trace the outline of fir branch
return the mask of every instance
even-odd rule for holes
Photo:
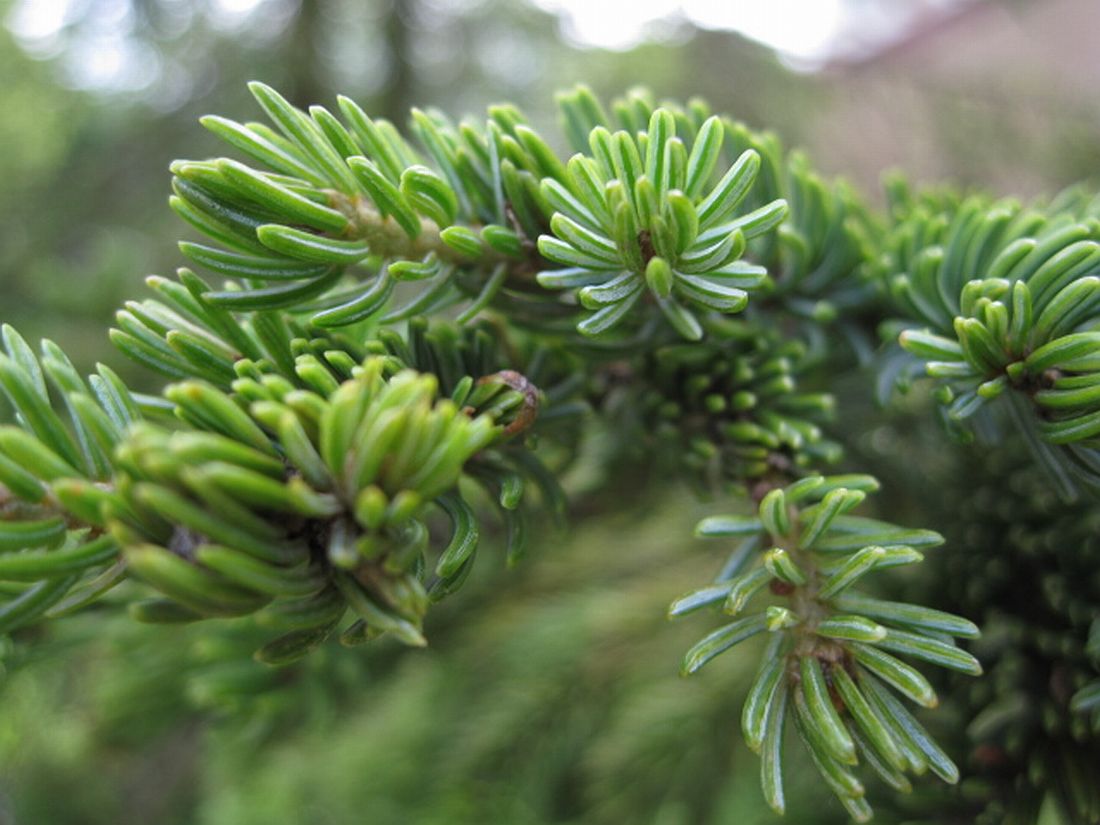
[[[951,636],[974,638],[979,629],[965,619],[914,605],[885,602],[856,593],[852,586],[874,571],[920,562],[922,549],[942,544],[943,538],[931,531],[908,529],[848,513],[879,487],[871,476],[808,476],[764,495],[754,516],[714,516],[699,523],[697,536],[740,540],[715,584],[676,599],[668,610],[673,619],[715,604],[735,620],[703,638],[685,654],[681,671],[687,676],[752,635],[763,633],[772,636],[743,710],[742,726],[749,748],[762,754],[762,783],[769,805],[783,813],[782,744],[785,721],[791,717],[822,777],[856,821],[871,819],[863,785],[851,770],[863,760],[895,788],[908,787],[905,772],[922,773],[929,768],[947,782],[957,782],[959,770],[888,690],[887,686],[926,708],[939,702],[924,676],[894,654],[973,675],[982,673],[976,658],[956,646]],[[784,602],[753,610],[757,595],[768,592]]]

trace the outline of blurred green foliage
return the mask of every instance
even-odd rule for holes
[[[572,535],[545,540],[522,571],[484,574],[469,586],[462,604],[444,603],[428,622],[434,648],[422,654],[396,656],[397,645],[351,649],[330,648],[276,679],[295,679],[293,702],[279,707],[278,690],[254,695],[241,691],[273,673],[252,661],[228,671],[201,632],[146,627],[106,617],[63,626],[52,658],[21,669],[8,679],[0,731],[0,774],[16,823],[186,822],[233,825],[257,823],[617,823],[633,821],[664,824],[774,821],[758,792],[756,759],[739,741],[740,702],[759,652],[752,645],[714,665],[710,678],[683,682],[673,666],[697,629],[667,625],[662,615],[667,598],[712,573],[721,550],[684,547],[686,563],[669,561],[669,546],[682,545],[702,507],[675,495],[649,516],[632,511],[586,523]],[[839,809],[820,819],[808,794],[815,777],[795,759],[791,768],[792,821],[840,822]]]

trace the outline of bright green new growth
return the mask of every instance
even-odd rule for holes
[[[437,379],[403,370],[384,380],[385,359],[375,355],[325,395],[247,378],[237,382],[236,392],[254,398],[246,414],[221,392],[195,381],[171,387],[166,394],[206,432],[171,432],[149,426],[136,429],[117,455],[122,503],[109,520],[109,530],[124,547],[127,567],[199,617],[239,615],[264,610],[256,619],[265,626],[291,630],[258,652],[262,661],[288,662],[328,638],[348,607],[359,619],[342,633],[345,642],[388,631],[407,644],[424,645],[419,625],[430,600],[415,571],[430,540],[424,518],[426,507],[454,488],[464,464],[502,432],[487,414],[470,418],[451,400],[435,401]],[[179,609],[160,601],[134,605],[138,618],[181,617]],[[272,445],[257,422],[279,435]],[[199,467],[187,460],[197,451],[204,455]],[[469,537],[458,532],[453,540],[468,543]],[[273,519],[290,519],[281,530]],[[456,497],[451,506],[466,506]]]
[[[685,675],[753,635],[768,639],[742,714],[745,741],[761,755],[763,792],[782,812],[784,731],[794,727],[825,782],[857,821],[870,817],[861,765],[899,792],[927,770],[952,783],[959,772],[901,700],[932,708],[937,696],[912,661],[979,675],[978,661],[954,642],[978,636],[976,625],[948,613],[873,596],[879,570],[915,564],[940,536],[851,513],[879,484],[868,475],[818,475],[842,457],[843,429],[827,437],[835,400],[802,376],[830,377],[853,359],[878,359],[883,386],[904,385],[927,368],[953,427],[972,415],[1000,437],[1019,433],[1069,493],[1072,479],[1100,479],[1100,338],[1100,202],[1074,192],[1035,206],[892,190],[889,215],[876,216],[842,183],[820,179],[804,156],[697,103],[660,105],[638,92],[605,108],[584,88],[558,96],[564,136],[575,154],[565,158],[511,106],[493,106],[483,123],[414,110],[408,136],[341,97],[338,116],[319,106],[300,111],[262,83],[251,86],[270,124],[207,117],[201,122],[245,158],[174,162],[171,207],[205,238],[179,246],[200,272],[147,280],[154,296],[123,306],[110,337],[128,358],[172,381],[157,395],[135,394],[105,365],[85,380],[48,340],[36,353],[12,328],[3,327],[0,384],[14,414],[0,430],[0,634],[101,601],[150,623],[251,616],[260,661],[286,665],[334,638],[354,646],[386,633],[413,647],[426,644],[429,605],[462,587],[484,538],[502,536],[509,565],[524,557],[531,524],[564,517],[570,508],[558,481],[576,463],[615,491],[651,462],[701,489],[748,495],[755,514],[706,518],[699,535],[740,539],[714,583],[674,602],[671,616],[720,606],[730,618],[686,653]],[[1096,713],[1095,687],[1076,692],[1075,714]],[[881,331],[890,345],[883,356],[873,354]],[[584,467],[597,439],[604,450]]]
[[[105,367],[90,380],[94,397],[48,341],[40,364],[14,331],[6,327],[5,388],[26,427],[1,428],[4,523],[0,576],[9,581],[38,583],[18,592],[0,613],[6,629],[71,611],[104,594],[131,572],[170,598],[132,603],[131,614],[142,621],[171,622],[256,613],[261,626],[290,632],[266,645],[257,657],[272,663],[291,662],[328,638],[348,608],[360,618],[340,636],[348,645],[387,631],[409,644],[424,645],[419,626],[432,596],[442,597],[466,576],[478,543],[476,516],[455,485],[463,471],[477,474],[513,511],[522,493],[522,475],[492,451],[529,426],[539,410],[538,391],[503,371],[457,380],[450,399],[437,399],[439,377],[414,373],[394,354],[368,355],[361,366],[344,350],[297,356],[293,382],[263,362],[237,361],[231,396],[203,381],[191,380],[165,388],[166,409],[147,408],[162,424],[143,421],[135,400]],[[439,551],[431,594],[421,584],[429,538],[425,515],[433,505],[451,517],[453,536]],[[68,386],[69,426],[51,410],[42,374],[59,387]],[[433,351],[422,330],[410,339]],[[450,355],[461,354],[460,340],[448,340]]]

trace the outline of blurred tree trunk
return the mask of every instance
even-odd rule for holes
[[[411,45],[414,34],[412,30],[418,10],[416,0],[388,0],[383,23],[390,60],[388,81],[377,102],[377,109],[380,114],[401,127],[405,124],[410,106],[414,105],[416,81]]]
[[[302,0],[286,41],[287,58],[290,68],[285,93],[290,101],[303,108],[322,102],[328,103],[335,91],[325,70],[325,62],[322,51],[326,37],[325,26],[332,25],[336,15],[328,15],[331,0]],[[382,0],[374,17],[380,30],[384,32],[388,59],[386,83],[371,102],[371,113],[385,117],[400,125],[405,124],[410,106],[415,103],[416,89],[415,65],[411,54],[418,3],[414,0]],[[369,15],[372,10],[363,9]]]
[[[322,102],[331,91],[325,78],[321,50],[323,39],[323,31],[328,4],[327,0],[301,0],[286,43],[286,53],[290,69],[287,86],[284,93],[292,103],[304,108]]]

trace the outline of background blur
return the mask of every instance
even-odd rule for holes
[[[663,97],[703,96],[713,106],[806,148],[823,172],[845,175],[875,199],[881,172],[898,166],[923,183],[945,179],[1026,197],[1100,173],[1100,4],[1093,0],[633,0],[117,0],[0,0],[0,314],[31,339],[51,336],[88,368],[98,359],[120,364],[107,345],[106,327],[121,301],[141,295],[143,275],[169,272],[181,262],[174,243],[183,229],[166,205],[169,161],[223,151],[196,121],[210,111],[245,120],[258,115],[244,82],[264,79],[299,104],[332,103],[337,91],[354,97],[369,111],[403,122],[409,105],[436,105],[454,115],[479,115],[489,102],[512,99],[539,125],[553,127],[552,91],[583,80],[606,98],[642,84]],[[481,580],[431,618],[432,651],[397,656],[394,648],[334,650],[298,671],[272,674],[255,665],[224,664],[252,642],[227,633],[222,648],[181,631],[152,631],[99,616],[63,625],[35,662],[10,652],[0,691],[0,823],[611,823],[772,822],[759,797],[756,760],[739,741],[737,718],[748,672],[734,655],[723,658],[702,678],[682,683],[675,674],[679,657],[700,626],[665,625],[667,600],[712,572],[713,560],[687,538],[701,508],[666,492],[627,511],[542,542],[523,569],[503,575],[482,564]],[[795,773],[791,823],[842,821],[838,809],[821,811],[816,785],[802,793]]]

